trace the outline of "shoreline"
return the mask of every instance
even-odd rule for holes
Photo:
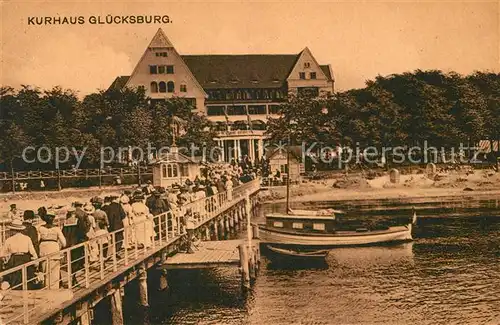
[[[395,200],[399,199],[406,200],[430,200],[448,197],[457,199],[462,198],[488,196],[494,199],[500,199],[500,189],[493,189],[470,191],[465,191],[462,189],[442,189],[438,188],[430,189],[421,189],[413,190],[402,193],[401,189],[392,189],[376,190],[372,189],[362,190],[349,190],[328,188],[315,193],[292,195],[290,196],[293,201],[299,203],[323,201],[352,201],[375,200]],[[286,198],[272,198],[263,194],[263,203],[282,203],[286,202]],[[278,189],[272,188],[265,191],[274,192],[278,195],[287,192],[285,187]]]
[[[441,175],[437,180],[432,180],[422,175],[413,174],[407,175],[401,175],[399,183],[392,183],[387,175],[368,180],[362,177],[348,177],[341,180],[327,180],[303,183],[290,187],[290,197],[292,203],[298,203],[324,201],[344,201],[349,200],[353,201],[368,200],[394,200],[433,201],[447,197],[451,199],[464,199],[470,197],[482,197],[500,199],[500,173],[486,174],[477,172],[466,175],[461,173]],[[262,201],[268,203],[281,203],[286,202],[286,186],[272,187],[261,193]]]

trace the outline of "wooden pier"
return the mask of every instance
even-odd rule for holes
[[[247,240],[227,240],[223,241],[209,241],[201,242],[199,246],[195,248],[193,254],[179,253],[167,259],[167,260],[161,267],[168,269],[191,269],[210,268],[219,266],[236,265],[240,265],[241,260],[239,246],[241,245],[245,245],[249,246]],[[252,249],[256,251],[258,248],[258,242],[252,242]]]
[[[125,285],[136,279],[139,284],[139,305],[148,306],[148,269],[160,271],[160,289],[168,289],[167,272],[168,268],[187,268],[182,266],[213,267],[223,265],[240,265],[243,287],[250,287],[250,279],[255,279],[259,263],[259,252],[257,242],[253,242],[252,228],[247,226],[258,203],[257,194],[260,189],[260,181],[257,179],[235,188],[230,192],[225,192],[189,203],[180,211],[169,211],[144,222],[110,233],[107,256],[103,255],[102,236],[27,263],[0,273],[0,278],[7,279],[14,273],[21,275],[22,279],[21,283],[0,291],[0,324],[35,324],[45,322],[53,324],[76,324],[87,325],[91,324],[93,309],[99,302],[108,304],[113,325],[123,325],[122,297]],[[46,274],[44,288],[37,290],[27,290],[35,278],[28,278],[28,269],[47,262],[49,270],[52,263],[60,263],[60,278],[51,279],[51,275]],[[195,249],[195,254],[178,254],[187,238],[182,221],[184,211],[191,211],[195,219],[195,236],[204,240]],[[158,230],[155,238],[151,238],[150,245],[125,249],[130,236],[137,229],[143,229],[156,223]],[[247,240],[223,240],[245,228],[247,228]],[[90,253],[97,246],[99,251],[99,261],[91,261]],[[82,251],[83,256],[77,260],[72,253],[76,250]]]
[[[250,281],[256,279],[260,266],[260,253],[259,242],[255,240],[239,240],[213,241],[202,242],[195,250],[193,254],[184,253],[176,254],[158,267],[168,270],[173,269],[197,269],[218,267],[225,266],[239,266],[243,288],[250,288]]]

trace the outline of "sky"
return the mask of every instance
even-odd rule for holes
[[[117,75],[130,75],[157,29],[161,27],[180,54],[287,54],[298,53],[307,46],[320,64],[330,64],[336,80],[336,89],[341,91],[364,86],[365,81],[380,75],[386,75],[419,69],[437,69],[467,74],[477,70],[500,71],[500,1],[463,2],[451,1],[412,1],[394,0],[390,2],[360,1],[339,2],[297,1],[250,2],[246,1],[191,2],[111,1],[36,1],[0,0],[1,22],[1,61],[0,80],[2,85],[16,88],[23,84],[47,89],[57,85],[76,90],[83,95],[108,87]],[[111,24],[95,25],[89,23],[89,16],[101,16],[103,20],[108,15],[168,15],[171,21],[167,24]],[[70,17],[83,16],[86,23],[74,25],[29,25],[28,17]]]

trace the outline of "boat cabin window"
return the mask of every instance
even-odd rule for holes
[[[274,221],[273,223],[273,227],[279,228],[283,228],[283,222],[278,221]]]
[[[295,229],[303,229],[303,223],[295,222],[293,223],[292,224],[292,228]]]
[[[325,229],[325,224],[323,223],[313,223],[313,229],[316,230],[320,230],[324,231]]]

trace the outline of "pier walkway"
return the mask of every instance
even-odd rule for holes
[[[157,265],[168,265],[170,259],[174,262],[182,257],[167,257],[178,252],[185,239],[185,233],[181,217],[188,211],[192,212],[196,221],[195,235],[205,241],[223,239],[232,231],[241,228],[244,219],[249,218],[257,202],[255,194],[260,190],[260,182],[257,178],[234,189],[231,193],[225,192],[206,198],[195,201],[182,207],[182,211],[169,211],[129,227],[93,239],[0,273],[2,281],[10,280],[11,287],[0,290],[0,324],[32,324],[48,321],[59,324],[68,324],[78,321],[83,325],[89,324],[92,317],[92,308],[103,299],[108,299],[114,325],[123,324],[121,301],[124,285],[135,279],[139,280],[140,295],[139,300],[142,305],[147,305],[147,270]],[[220,259],[236,263],[237,250],[223,251],[223,248],[238,246],[237,242],[229,241],[211,243],[202,241],[201,249],[220,252]],[[129,247],[132,237],[146,245],[134,245]],[[156,225],[158,231],[155,237],[149,237],[150,230]],[[36,283],[42,279],[44,284],[43,288],[35,290]],[[52,270],[52,272],[34,273],[35,266],[40,270]]]
[[[240,265],[242,257],[240,255],[240,245],[249,245],[247,239],[239,240],[209,241],[201,242],[199,246],[194,249],[194,253],[192,254],[183,253],[177,254],[167,260],[161,267],[168,269],[190,269],[209,268],[217,266]],[[254,251],[258,249],[258,242],[254,242],[250,245]]]

